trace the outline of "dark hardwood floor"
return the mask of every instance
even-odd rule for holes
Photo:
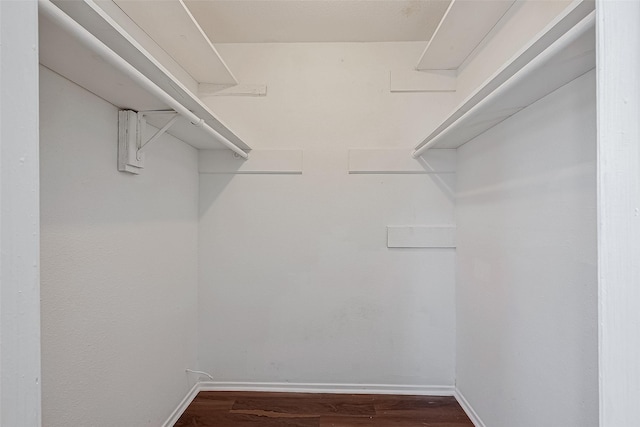
[[[361,426],[434,427],[474,427],[454,397],[379,395],[298,394],[294,393],[233,392],[200,392],[175,425],[175,427],[232,427],[253,426],[276,427],[357,427]]]

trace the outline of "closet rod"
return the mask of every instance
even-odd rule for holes
[[[103,59],[121,71],[182,116],[195,126],[200,127],[217,140],[243,158],[247,160],[248,154],[212,128],[204,121],[168,94],[147,77],[113,51],[82,26],[67,15],[49,0],[38,0],[39,9],[50,19],[73,35],[86,46]]]
[[[560,37],[503,83],[445,129],[434,137],[423,146],[418,146],[412,154],[413,159],[419,157],[427,150],[435,145],[447,135],[451,131],[461,125],[471,115],[505,93],[514,86],[523,82],[527,77],[546,64],[547,61],[559,52],[566,48],[584,34],[595,25],[595,11],[593,11],[579,22],[567,31]]]

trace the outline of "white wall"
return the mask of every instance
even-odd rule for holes
[[[147,152],[145,171],[139,177],[117,172],[117,108],[41,66],[41,207],[43,424],[49,427],[70,426],[161,425],[192,386],[184,370],[196,365],[197,231],[197,151],[167,135]]]
[[[457,269],[457,386],[488,427],[533,426],[583,427],[598,425],[597,314],[595,151],[595,75],[592,71],[548,96],[458,149],[458,182],[457,215],[458,236]]]
[[[275,148],[334,148],[413,147],[423,139],[455,105],[455,96],[450,93],[389,93],[390,70],[413,70],[424,48],[424,42],[402,42],[398,43],[317,43],[257,44],[216,44],[217,49],[241,83],[256,83],[267,84],[267,96],[262,98],[240,97],[203,97],[205,101],[219,117],[254,149]]]
[[[210,98],[206,100],[220,117],[256,148],[296,148],[304,150],[303,175],[200,175],[200,292],[199,296],[200,366],[218,380],[310,383],[451,386],[454,380],[454,251],[450,249],[386,249],[386,225],[453,224],[455,175],[347,175],[348,148],[405,147],[407,153],[454,104],[453,94],[389,94],[389,70],[394,66],[412,67],[423,46],[413,43],[385,44],[356,44],[219,45],[219,50],[242,83],[267,83],[268,95],[263,98]]]

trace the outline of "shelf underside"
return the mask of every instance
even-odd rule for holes
[[[595,29],[593,23],[593,3],[588,1],[576,1],[544,31],[535,38],[517,55],[501,67],[493,76],[477,89],[461,104],[428,136],[416,148],[419,153],[428,148],[457,148],[540,99],[589,71],[595,67]]]
[[[555,56],[547,63],[528,76],[525,82],[513,87],[500,96],[486,102],[480,110],[470,112],[465,118],[464,122],[449,131],[446,137],[437,143],[438,148],[457,148],[494,126],[547,95],[591,70],[595,67],[595,29],[591,29],[567,49]]]
[[[73,36],[49,20],[44,16],[40,16],[40,63],[121,109],[129,109],[137,111],[164,110],[170,109],[167,105],[143,89],[133,80],[115,67],[106,62]],[[148,53],[140,50],[124,35],[106,21],[86,2],[61,2],[60,4],[70,9],[72,17],[96,36],[103,42],[166,92],[186,107],[234,144],[245,150],[250,148],[207,109],[207,107],[174,78],[153,60]],[[221,149],[226,147],[205,133],[200,129],[189,124],[187,120],[181,118],[171,128],[168,133],[199,149]],[[148,123],[159,128],[169,119],[163,115],[156,115],[148,117]]]

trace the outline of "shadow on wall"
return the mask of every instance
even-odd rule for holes
[[[237,175],[230,173],[224,174],[200,174],[200,182],[199,189],[200,187],[199,204],[199,218],[202,218],[214,203],[222,194],[234,178]],[[206,191],[203,190],[203,179],[207,179],[208,183],[206,187]]]
[[[428,172],[429,177],[451,201],[455,200],[456,195],[455,184],[455,173],[438,173],[435,167],[428,161],[422,157],[418,157],[417,160],[420,165]]]

